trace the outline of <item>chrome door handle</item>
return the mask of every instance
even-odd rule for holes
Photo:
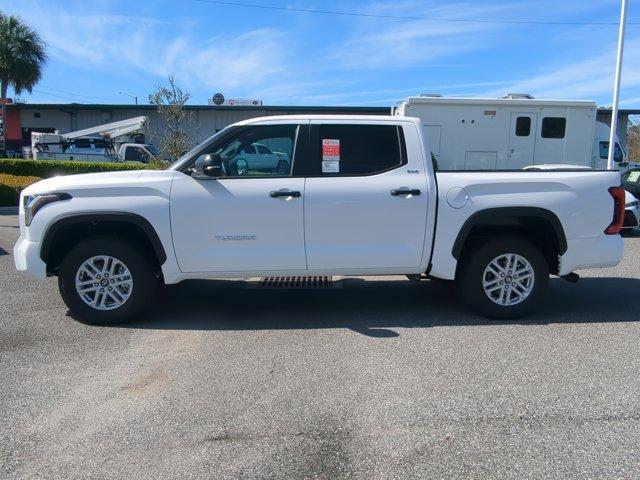
[[[301,197],[301,192],[299,191],[271,191],[270,194],[269,194],[271,198],[292,197],[297,198]]]
[[[421,190],[419,189],[415,189],[401,188],[399,189],[394,189],[390,192],[392,196],[397,196],[410,195],[417,196],[421,194]]]

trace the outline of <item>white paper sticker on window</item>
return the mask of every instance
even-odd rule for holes
[[[339,173],[339,169],[340,163],[339,161],[331,160],[323,160],[322,163],[322,173]]]
[[[322,139],[322,161],[340,161],[340,139]]]

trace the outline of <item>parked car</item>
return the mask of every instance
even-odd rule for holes
[[[220,153],[227,168],[233,169],[239,175],[244,175],[251,171],[257,173],[275,171],[284,174],[288,173],[290,166],[289,158],[287,154],[282,152],[275,152],[265,145],[258,143],[242,144],[238,142],[231,145],[226,148]]]
[[[452,172],[435,172],[420,119],[405,117],[359,116],[286,116],[244,120],[217,133],[166,170],[116,172],[49,178],[24,189],[20,202],[20,237],[13,250],[16,268],[38,278],[56,274],[62,297],[75,317],[94,323],[118,322],[137,316],[149,306],[160,284],[174,284],[186,279],[321,275],[406,275],[415,280],[427,277],[455,281],[465,301],[483,315],[494,318],[516,318],[527,314],[542,302],[550,274],[576,281],[575,270],[613,266],[619,263],[624,246],[619,234],[623,222],[625,201],[619,172],[583,170]],[[288,173],[255,171],[250,163],[242,176],[226,170],[223,158],[233,145],[276,144],[293,161]]]

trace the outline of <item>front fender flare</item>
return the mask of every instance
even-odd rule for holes
[[[118,222],[136,225],[144,232],[152,246],[160,265],[164,264],[167,258],[165,250],[155,229],[148,220],[137,214],[121,212],[97,212],[95,213],[87,213],[71,214],[58,219],[51,224],[44,233],[40,253],[41,259],[46,262],[49,256],[52,246],[53,240],[56,236],[57,232],[64,228],[74,224],[87,223],[95,225],[101,222]]]

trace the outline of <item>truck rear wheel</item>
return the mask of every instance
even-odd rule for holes
[[[87,323],[98,324],[120,323],[133,318],[143,312],[150,304],[159,284],[151,260],[137,250],[129,243],[116,237],[94,237],[81,242],[71,249],[62,262],[58,279],[61,296],[74,317]]]
[[[539,305],[548,285],[549,277],[549,268],[546,260],[538,248],[524,239],[514,237],[510,238],[493,238],[465,253],[456,280],[460,293],[468,305],[486,317],[497,319],[513,319],[522,317],[530,313]]]

